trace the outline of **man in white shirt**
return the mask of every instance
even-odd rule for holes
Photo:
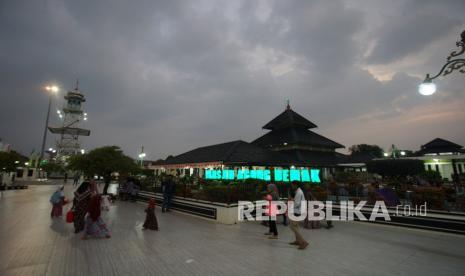
[[[305,201],[305,197],[303,192],[300,186],[300,183],[296,182],[292,182],[292,187],[295,191],[294,200],[293,198],[294,204],[294,210],[290,210],[288,211],[293,211],[296,216],[299,216],[301,213],[301,206],[303,201]],[[299,221],[294,221],[296,220],[289,219],[290,223],[290,227],[293,232],[294,232],[295,236],[295,241],[290,243],[292,245],[299,245],[298,249],[304,250],[308,245],[308,242],[304,239],[300,232],[299,225]]]

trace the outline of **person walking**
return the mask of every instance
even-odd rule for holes
[[[135,202],[137,201],[137,197],[140,187],[140,181],[137,179],[135,179],[134,182],[130,196],[130,200],[131,202]]]
[[[277,207],[275,203],[272,201],[276,201],[279,200],[279,193],[277,188],[275,184],[271,183],[267,185],[267,194],[265,198],[268,202],[267,211],[267,215],[269,218],[268,223],[269,227],[269,231],[264,235],[270,235],[268,239],[278,239],[278,234],[276,221]]]
[[[301,215],[301,210],[302,202],[305,201],[305,197],[301,187],[300,188],[300,183],[296,182],[293,182],[292,185],[293,189],[295,189],[295,192],[293,200],[294,202],[294,209],[289,211],[294,213],[295,217]],[[306,248],[308,246],[308,242],[304,239],[300,232],[299,225],[299,221],[289,218],[290,224],[290,228],[293,232],[295,236],[295,241],[290,243],[292,245],[297,245],[298,249],[302,250]]]
[[[89,203],[91,198],[90,183],[85,180],[78,188],[74,193],[73,206],[72,208],[74,212],[74,223],[75,233],[79,233],[84,229],[85,223],[85,216],[87,212]]]
[[[128,200],[132,201],[132,195],[134,191],[135,185],[134,180],[131,176],[126,183],[125,200]]]
[[[101,217],[101,197],[98,193],[97,195],[93,195],[90,201],[87,212],[87,216],[85,218],[85,225],[84,234],[81,239],[85,240],[90,237],[101,238],[111,238],[110,232],[106,225]]]
[[[129,178],[124,179],[126,180],[121,180],[119,186],[119,197],[122,201],[126,201],[127,199],[127,187],[129,179]]]
[[[155,213],[155,199],[153,198],[152,197],[149,201],[147,209],[145,210],[146,214],[146,218],[144,223],[143,226],[143,230],[149,229],[158,231],[158,224],[157,219]]]
[[[60,186],[53,194],[50,199],[51,204],[52,202],[52,206],[51,217],[53,218],[57,218],[62,216],[63,212],[63,205],[65,204],[64,187],[65,186]]]
[[[171,207],[172,197],[173,197],[175,193],[176,185],[173,179],[173,175],[172,177],[171,175],[164,179],[166,180],[162,183],[163,197],[162,212],[169,212]]]
[[[281,216],[283,216],[283,225],[286,226],[289,224],[288,219],[288,210],[286,209],[285,213]],[[287,197],[285,198],[289,198],[290,196],[290,194],[289,189],[290,191],[289,183],[286,183],[284,187],[284,192]]]
[[[325,206],[324,212],[325,212],[326,229],[330,229],[334,227],[333,225],[333,221],[330,219],[328,219],[328,210]],[[328,193],[326,199],[327,202],[330,201],[330,198]]]
[[[75,173],[75,174],[73,178],[73,187],[78,185],[80,177],[79,173]]]

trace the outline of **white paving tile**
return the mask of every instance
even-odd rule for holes
[[[51,220],[49,197],[56,187],[36,185],[27,190],[7,191],[0,197],[0,275],[292,275],[296,274],[329,275],[465,275],[465,237],[456,235],[364,223],[337,223],[334,229],[302,230],[310,245],[306,251],[300,251],[287,244],[292,238],[292,234],[287,227],[278,224],[280,240],[267,240],[263,234],[267,228],[253,222],[231,225],[223,225],[174,212],[163,214],[157,210],[160,232],[140,230],[145,216],[143,204],[118,201],[104,217],[113,235],[111,239],[81,241],[73,232],[73,227],[62,220]],[[67,195],[72,195],[72,188],[69,184],[65,189]]]

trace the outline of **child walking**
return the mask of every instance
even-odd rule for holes
[[[54,193],[51,198],[50,201],[52,204],[51,218],[57,218],[62,216],[63,212],[63,207],[67,202],[64,195],[64,186],[60,186]]]
[[[158,224],[157,219],[155,213],[155,199],[153,198],[152,197],[149,201],[149,203],[147,209],[145,210],[146,214],[146,218],[144,223],[143,226],[143,230],[149,229],[158,231]]]
[[[278,239],[278,232],[276,223],[277,207],[275,203],[272,201],[276,201],[279,200],[279,193],[277,187],[274,183],[271,183],[267,185],[267,194],[265,198],[268,202],[267,210],[266,211],[268,217],[269,215],[269,232],[265,233],[265,235],[271,235],[267,238],[272,239]]]

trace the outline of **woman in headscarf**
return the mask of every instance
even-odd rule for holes
[[[53,218],[57,217],[61,217],[63,213],[63,206],[65,203],[65,199],[63,189],[64,191],[64,186],[60,186],[53,194],[50,200],[50,203],[51,201],[53,208],[52,206],[51,217]]]
[[[75,233],[79,233],[84,229],[85,223],[85,217],[91,197],[90,186],[90,182],[84,181],[78,188],[74,193],[73,207],[74,215],[74,223]]]
[[[152,230],[157,230],[158,232],[158,226],[157,219],[155,213],[155,199],[153,198],[152,197],[149,201],[149,203],[147,209],[145,210],[146,214],[146,218],[144,223],[143,226],[143,230],[149,229]]]
[[[272,183],[271,183],[267,185],[267,194],[265,198],[268,202],[267,211],[267,216],[269,216],[269,232],[264,234],[266,235],[270,235],[269,239],[277,239],[278,237],[278,233],[277,229],[276,220],[277,209],[276,204],[272,202],[275,201],[279,200],[279,193],[276,185]]]
[[[100,194],[99,193],[97,184],[94,179],[90,180],[89,188],[92,196]]]
[[[101,217],[101,195],[94,195],[91,200],[88,208],[87,215],[85,219],[85,227],[84,234],[82,239],[86,239],[90,237],[104,238],[110,238],[111,236],[109,230],[104,222]]]

